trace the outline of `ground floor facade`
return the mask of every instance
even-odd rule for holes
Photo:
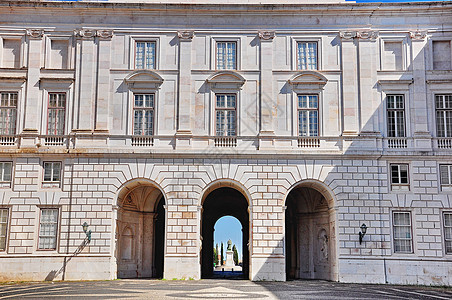
[[[450,235],[452,215],[452,196],[444,179],[451,162],[446,158],[401,156],[397,157],[367,156],[315,157],[307,159],[290,156],[250,157],[206,154],[194,157],[164,158],[141,155],[104,155],[100,157],[63,154],[10,157],[3,157],[2,162],[11,164],[11,181],[5,180],[0,191],[0,202],[3,248],[0,252],[0,280],[79,280],[129,278],[201,279],[211,277],[213,269],[213,226],[221,216],[232,215],[241,222],[243,235],[243,268],[246,278],[257,281],[282,281],[293,278],[321,279],[344,282],[452,285],[452,259]],[[91,233],[89,240],[82,225],[86,222]],[[360,241],[363,223],[368,229]]]

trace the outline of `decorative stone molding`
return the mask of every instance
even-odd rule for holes
[[[113,30],[105,29],[101,29],[103,30],[97,30],[96,32],[96,36],[103,39],[111,39],[113,35]]]
[[[417,31],[410,31],[410,38],[413,40],[424,40],[427,34],[427,31],[415,30]]]
[[[308,89],[322,90],[328,81],[328,80],[324,75],[317,71],[311,70],[306,70],[299,72],[290,78],[288,82],[292,87],[294,91],[302,91]]]
[[[78,29],[74,31],[74,35],[77,37],[82,38],[93,38],[95,37],[97,33],[96,30],[90,29]]]
[[[375,40],[378,38],[379,34],[379,32],[377,31],[366,30],[356,31],[356,36],[361,39],[364,39]]]
[[[26,29],[26,35],[30,37],[30,38],[39,39],[44,35],[44,30],[42,29]]]
[[[357,32],[355,31],[340,31],[339,34],[340,38],[344,40],[352,40],[357,36]]]
[[[137,70],[128,75],[124,80],[131,90],[156,90],[160,87],[164,80],[159,74],[153,71],[147,70]]]
[[[177,34],[178,38],[183,41],[191,41],[193,39],[194,35],[194,30],[184,30],[182,31],[178,31]]]
[[[245,82],[245,78],[238,73],[234,71],[219,71],[210,76],[206,81],[210,84],[213,89],[218,88],[238,90],[242,87]]]
[[[258,31],[258,36],[260,40],[269,41],[273,40],[275,36],[275,31]]]

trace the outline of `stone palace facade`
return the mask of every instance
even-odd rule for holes
[[[452,2],[361,4],[342,1],[199,1],[147,1],[0,1],[0,280],[78,280],[153,277],[195,279],[212,277],[213,257],[213,226],[221,216],[234,215],[243,225],[243,269],[247,279],[284,281],[293,277],[353,282],[452,285]]]

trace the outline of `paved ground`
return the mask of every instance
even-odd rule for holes
[[[245,280],[216,280],[182,281],[142,280],[119,280],[115,281],[75,282],[33,283],[0,285],[0,299],[24,298],[29,299],[57,298],[72,299],[292,299],[435,299],[452,299],[452,289],[405,286],[346,284],[318,281],[261,282],[253,282]]]

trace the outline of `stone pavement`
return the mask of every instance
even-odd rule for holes
[[[349,284],[320,281],[259,282],[253,282],[245,280],[216,280],[186,281],[142,280],[117,280],[113,281],[67,282],[8,284],[0,285],[0,299],[35,299],[52,298],[75,299],[412,299],[452,299],[452,288],[436,288],[412,286]]]

